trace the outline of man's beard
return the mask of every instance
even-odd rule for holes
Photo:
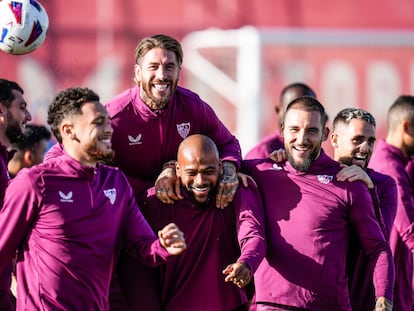
[[[194,194],[190,187],[186,186],[185,188],[188,193],[189,196],[191,201],[196,205],[202,207],[207,207],[210,203],[211,201],[216,199],[217,191],[217,185],[213,188],[212,188],[208,195],[207,199],[203,202],[199,202],[198,199],[197,201]]]
[[[86,153],[99,162],[105,163],[105,164],[109,165],[113,165],[114,154],[114,150],[108,151],[104,151],[100,150],[97,146],[97,145],[96,141],[95,143],[90,143],[90,144],[86,146]]]
[[[354,165],[353,164],[353,160],[352,156],[350,157],[342,157],[338,159],[338,161],[339,163],[344,164],[348,166]]]
[[[174,84],[170,81],[162,81],[170,83],[170,94],[167,96],[160,98],[155,98],[152,93],[151,90],[151,86],[149,83],[145,83],[142,85],[143,89],[142,99],[148,106],[151,110],[159,110],[164,109],[167,105],[171,97],[174,93],[176,89],[177,85],[177,83]]]
[[[5,134],[9,140],[11,144],[16,143],[22,140],[24,136],[20,126],[19,123],[12,119],[11,115],[9,113],[8,118],[10,121],[6,128]]]
[[[318,157],[320,150],[320,146],[319,148],[315,148],[311,153],[307,159],[306,158],[302,164],[300,164],[296,163],[294,158],[289,151],[288,153],[287,151],[287,156],[288,160],[292,166],[293,167],[297,170],[301,172],[306,172],[309,168],[314,160]]]

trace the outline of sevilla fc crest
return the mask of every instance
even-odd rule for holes
[[[176,124],[178,132],[180,136],[184,139],[189,135],[190,129],[190,124],[189,122],[187,123]]]

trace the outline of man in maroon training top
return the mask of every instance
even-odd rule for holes
[[[376,124],[374,117],[368,112],[359,108],[347,108],[340,111],[335,117],[333,123],[333,131],[331,135],[331,143],[334,153],[334,159],[343,164],[343,168],[337,175],[337,179],[354,181],[359,180],[363,181],[369,190],[374,204],[375,212],[376,217],[386,239],[388,241],[395,217],[397,209],[397,187],[393,178],[387,175],[382,174],[374,170],[367,167],[373,151],[376,138],[375,132]],[[349,279],[349,288],[352,307],[353,311],[362,311],[371,310],[375,302],[375,296],[372,278],[372,267],[356,235],[353,233],[347,260],[347,271]]]
[[[215,198],[219,177],[222,171],[222,167],[217,148],[211,139],[204,135],[196,134],[188,137],[181,143],[178,152],[176,170],[181,182],[181,192],[185,198],[170,205],[161,202],[156,198],[155,187],[148,191],[148,196],[141,208],[146,219],[156,232],[167,223],[174,222],[185,232],[188,247],[185,253],[159,268],[159,310],[178,311],[209,310],[213,311],[248,310],[247,298],[244,288],[249,282],[265,254],[266,248],[265,244],[263,212],[260,195],[253,181],[249,180],[249,186],[239,188],[231,204],[225,209],[217,209]],[[130,276],[128,282],[122,280],[129,297],[130,310],[138,310],[141,304],[137,296],[134,297],[136,279]],[[151,311],[158,310],[153,303]]]
[[[48,110],[48,122],[54,134],[65,150],[61,156],[29,169],[23,169],[7,188],[3,208],[0,213],[0,274],[18,250],[17,265],[17,310],[109,310],[108,296],[110,280],[121,247],[145,263],[153,265],[163,263],[173,255],[180,254],[186,246],[182,233],[175,224],[169,224],[160,230],[157,238],[139,210],[132,190],[124,174],[119,169],[100,164],[113,156],[111,145],[112,128],[109,123],[109,117],[97,94],[88,89],[71,88],[58,93]]]
[[[27,122],[31,120],[31,116],[27,108],[27,104],[23,96],[24,91],[16,82],[4,79],[0,79],[0,210],[2,209],[4,194],[10,179],[7,167],[8,162],[11,158],[7,149],[13,143],[19,141],[23,134],[24,128]],[[0,273],[0,310],[5,311],[14,310],[14,300],[10,291],[12,265],[10,261],[7,269],[2,273]],[[0,230],[0,237],[3,234]]]
[[[223,174],[220,179],[216,198],[218,208],[224,208],[231,202],[239,183],[236,173],[241,161],[241,149],[238,141],[215,114],[214,110],[195,93],[178,85],[183,59],[183,51],[180,43],[175,39],[166,35],[160,34],[144,38],[139,42],[135,50],[134,69],[135,86],[122,92],[109,101],[106,105],[110,118],[111,125],[114,130],[112,142],[115,153],[114,164],[124,172],[134,190],[139,204],[139,197],[155,184],[157,190],[156,195],[164,203],[171,204],[182,198],[180,191],[180,183],[175,174],[175,162],[179,145],[187,136],[198,133],[209,136],[216,144],[220,153],[220,157],[223,161]],[[142,280],[142,290],[137,290],[132,299],[144,292],[150,285],[151,276],[142,278],[143,272],[133,259],[126,255],[127,259],[123,263],[129,267],[127,276],[134,275],[138,280]],[[142,295],[142,302],[149,301],[148,296]],[[141,309],[149,309],[150,305]]]
[[[406,166],[410,159],[414,154],[414,96],[406,95],[402,95],[396,99],[389,109],[387,118],[388,124],[388,129],[386,139],[378,142],[372,156],[369,166],[378,171],[394,178],[397,184],[398,194],[398,204],[396,216],[392,229],[390,237],[390,245],[393,253],[396,272],[394,310],[401,311],[410,310],[414,310],[414,291],[413,287],[414,269],[413,261],[414,245],[414,198],[413,187],[409,175],[406,171]]]
[[[288,160],[284,163],[275,163],[271,160],[247,160],[243,163],[247,173],[255,179],[261,192],[264,204],[266,228],[267,254],[255,274],[257,310],[311,310],[315,311],[338,310],[351,311],[345,267],[351,229],[353,227],[374,268],[373,279],[376,292],[376,310],[392,310],[394,271],[391,252],[375,216],[372,200],[366,186],[360,181],[337,181],[336,176],[341,168],[339,163],[329,158],[321,148],[322,141],[327,138],[326,115],[323,107],[315,98],[304,96],[296,99],[287,106],[282,131]]]
[[[136,86],[121,93],[106,104],[114,130],[113,145],[115,152],[115,162],[126,174],[138,196],[154,185],[157,180],[157,195],[161,201],[171,204],[180,197],[179,181],[175,177],[175,161],[179,144],[189,135],[197,133],[209,136],[217,145],[223,162],[224,173],[221,180],[217,199],[219,207],[224,207],[230,202],[238,183],[236,171],[239,167],[241,159],[241,152],[239,142],[218,118],[212,108],[195,93],[178,85],[183,55],[181,44],[174,38],[161,34],[142,39],[138,44],[135,50],[135,61],[134,70]]]

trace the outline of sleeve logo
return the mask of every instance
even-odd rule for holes
[[[134,137],[130,135],[128,135],[129,145],[143,144],[142,143],[142,134],[139,134],[135,137]]]
[[[61,203],[62,202],[66,202],[73,203],[72,196],[73,196],[73,192],[71,191],[66,194],[64,192],[60,191],[58,192],[59,194]]]

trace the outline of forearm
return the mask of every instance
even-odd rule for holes
[[[138,244],[127,248],[126,251],[132,256],[139,259],[143,263],[149,266],[156,266],[166,262],[166,260],[172,256],[168,252],[161,244],[159,239],[149,238],[147,240],[143,240]]]
[[[388,247],[388,250],[381,251],[376,257],[372,258],[373,264],[374,264],[373,281],[375,289],[375,294],[376,298],[384,297],[392,301],[393,299],[393,292],[394,288],[395,274],[394,265],[392,257],[391,252]]]
[[[237,261],[240,262],[244,262],[249,265],[251,269],[251,273],[254,274],[261,262],[265,256],[266,252],[266,245],[265,240],[259,237],[254,238],[250,238],[242,244],[241,249],[241,254]]]

